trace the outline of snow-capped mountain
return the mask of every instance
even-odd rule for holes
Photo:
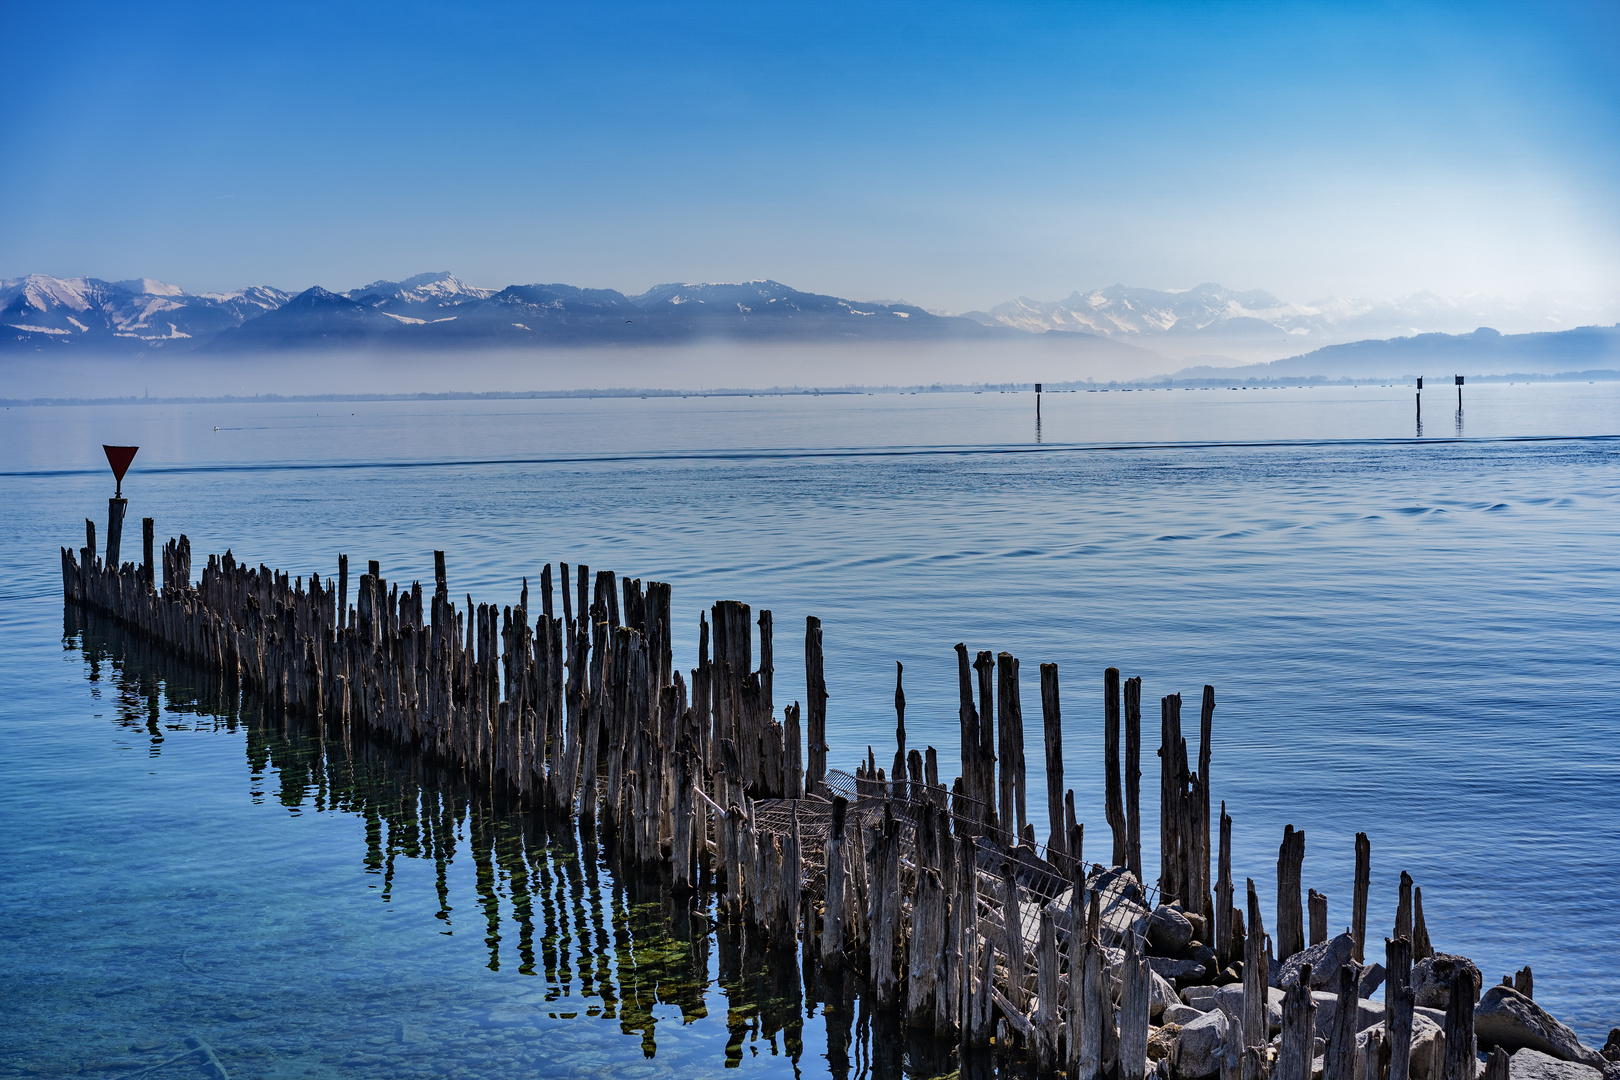
[[[42,275],[0,281],[0,347],[47,348],[87,342],[105,349],[146,349],[168,347],[204,340],[283,305],[289,294],[261,285],[229,293],[191,295],[173,285],[146,278],[113,283],[91,278],[59,278]]]
[[[363,305],[381,310],[414,315],[420,315],[416,309],[428,308],[449,309],[473,301],[487,299],[496,291],[470,286],[448,272],[434,272],[416,275],[399,282],[380,280],[341,294]]]
[[[1306,304],[1284,301],[1262,290],[1239,291],[1208,283],[1184,291],[1163,291],[1114,285],[1048,303],[1022,298],[965,316],[989,325],[1000,325],[1035,333],[1054,331],[1083,332],[1134,343],[1175,359],[1214,355],[1252,361],[1277,359],[1351,341],[1411,336],[1422,333],[1464,333],[1485,325],[1509,332],[1551,331],[1620,319],[1620,302],[1576,304],[1541,296],[1515,302],[1491,297],[1467,297],[1451,301],[1426,291],[1390,301],[1325,299]]]

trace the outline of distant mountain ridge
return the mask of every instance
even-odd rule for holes
[[[1589,326],[1560,331],[1509,335],[1484,327],[1467,334],[1426,334],[1383,340],[1371,340],[1335,345],[1274,362],[1236,367],[1195,366],[1175,373],[1173,380],[1230,379],[1258,380],[1324,378],[1406,378],[1426,374],[1437,381],[1450,379],[1454,374],[1547,375],[1620,371],[1620,326]]]
[[[1268,361],[1359,340],[1407,337],[1425,333],[1463,333],[1483,325],[1523,332],[1552,331],[1620,319],[1620,303],[1573,304],[1536,296],[1514,302],[1484,296],[1449,300],[1427,291],[1388,301],[1324,299],[1308,304],[1286,302],[1263,290],[1238,291],[1208,282],[1184,291],[1164,291],[1115,285],[1047,303],[1020,297],[986,311],[965,313],[979,322],[1029,331],[1084,332],[1149,348],[1172,359],[1191,360],[1213,355],[1233,362]]]
[[[378,281],[340,294],[316,286],[294,296],[263,286],[228,294],[192,294],[150,279],[113,283],[88,278],[60,279],[37,275],[0,282],[0,350],[39,351],[71,347],[226,351],[372,346],[418,348],[677,343],[720,337],[759,341],[906,341],[993,340],[1014,332],[900,303],[867,303],[799,291],[770,279],[734,284],[665,284],[637,296],[560,284],[513,285],[499,291],[468,286],[450,273],[429,273],[398,281]]]

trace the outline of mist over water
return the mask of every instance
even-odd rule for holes
[[[695,664],[697,612],[723,597],[774,611],[778,701],[804,697],[795,627],[812,614],[825,623],[831,765],[850,768],[867,746],[892,757],[894,662],[905,663],[909,742],[938,747],[943,774],[958,764],[954,643],[1018,655],[1026,710],[1036,707],[1036,663],[1060,665],[1066,770],[1094,858],[1109,847],[1102,812],[1102,669],[1142,676],[1147,750],[1156,749],[1156,698],[1216,686],[1212,796],[1234,816],[1235,876],[1254,878],[1271,925],[1276,851],[1285,823],[1307,831],[1304,884],[1328,894],[1331,926],[1348,923],[1355,832],[1372,839],[1371,941],[1390,931],[1399,871],[1414,875],[1437,950],[1472,956],[1489,982],[1531,963],[1539,1002],[1600,1045],[1620,992],[1603,929],[1620,923],[1611,837],[1620,831],[1620,611],[1614,555],[1620,519],[1620,385],[1488,385],[1426,392],[1422,439],[1409,387],[1044,394],[1001,394],[116,406],[9,409],[1,433],[0,697],[9,751],[0,757],[0,829],[11,857],[0,912],[11,930],[17,1002],[0,1058],[50,1072],[145,1067],[198,1033],[238,1078],[422,1067],[678,1073],[743,1070],[842,1076],[861,1068],[859,1012],[824,1011],[779,965],[732,948],[656,894],[618,880],[607,857],[376,747],[335,745],[260,718],[102,628],[63,622],[57,550],[105,514],[104,442],[143,446],[125,486],[132,518],[155,516],[159,538],[187,532],[194,548],[303,574],[333,571],[338,552],[379,561],[391,581],[432,580],[432,550],[447,551],[451,591],[503,604],[558,559],[673,583],[677,664]],[[1157,802],[1144,797],[1144,865],[1157,861]],[[1045,788],[1038,742],[1029,754],[1032,809]]]

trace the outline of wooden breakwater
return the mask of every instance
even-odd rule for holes
[[[528,581],[511,607],[451,601],[443,552],[435,553],[434,591],[387,582],[375,561],[351,584],[345,555],[334,579],[302,578],[212,555],[194,584],[186,536],[163,545],[161,583],[155,574],[152,519],[145,520],[143,562],[108,566],[97,558],[93,523],[79,552],[61,549],[65,600],[100,611],[170,652],[256,694],[271,708],[369,734],[462,770],[475,781],[547,814],[574,815],[612,840],[630,867],[666,875],[675,889],[719,888],[721,916],[828,969],[855,973],[878,1008],[970,1055],[989,1046],[1029,1053],[1038,1072],[1081,1078],[1220,1075],[1223,1080],[1414,1080],[1475,1080],[1478,1012],[1499,1048],[1515,1049],[1489,1021],[1534,1009],[1528,968],[1484,995],[1476,967],[1430,945],[1419,891],[1403,873],[1396,925],[1381,965],[1365,963],[1370,846],[1358,835],[1351,927],[1330,937],[1326,897],[1301,894],[1305,835],[1289,826],[1278,852],[1275,933],[1267,934],[1253,880],[1237,895],[1231,868],[1231,817],[1209,795],[1215,691],[1206,686],[1198,709],[1198,756],[1190,758],[1178,694],[1161,699],[1158,886],[1144,885],[1141,848],[1141,682],[1108,669],[1102,683],[1109,862],[1088,861],[1072,792],[1064,789],[1057,667],[1041,665],[1039,691],[1047,781],[1045,842],[1028,814],[1019,660],[957,646],[962,775],[944,782],[934,747],[907,746],[903,673],[897,666],[895,751],[882,766],[872,746],[851,773],[828,767],[822,627],[808,617],[804,645],[807,700],[776,710],[772,613],[725,600],[700,617],[697,665],[684,673],[673,662],[670,587],[577,566],[543,569],[533,611]],[[1384,1005],[1365,1000],[1387,978]]]

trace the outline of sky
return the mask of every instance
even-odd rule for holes
[[[1114,284],[1183,289],[1208,280],[1303,302],[1331,295],[1385,299],[1427,289],[1442,294],[1620,296],[1620,6],[1612,3],[650,4],[581,5],[472,3],[54,4],[0,0],[0,274],[159,278],[198,292],[253,285],[341,288],[446,269],[479,286],[551,281],[639,292],[659,282],[775,279],[805,290],[958,311]]]

